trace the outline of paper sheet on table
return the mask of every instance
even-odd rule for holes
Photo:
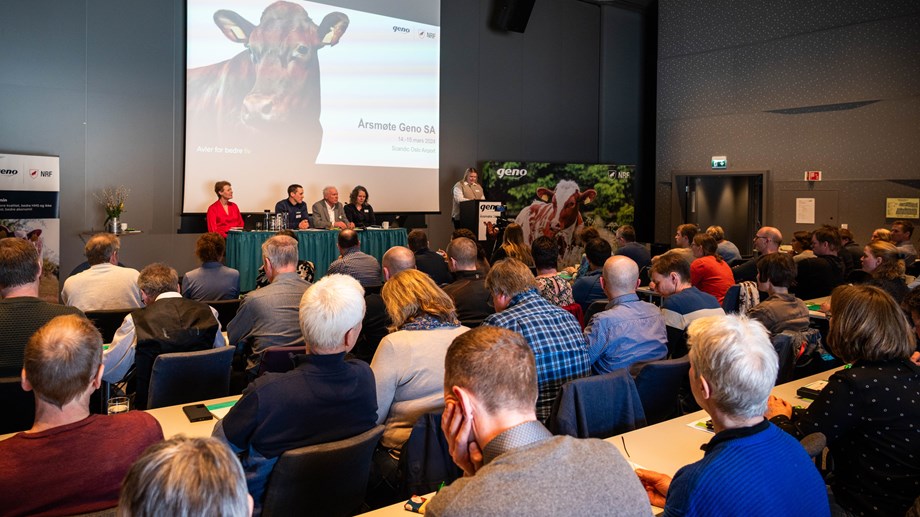
[[[698,430],[706,432],[710,434],[714,434],[714,430],[708,427],[706,423],[711,421],[711,419],[707,417],[698,420],[687,424],[687,426]]]

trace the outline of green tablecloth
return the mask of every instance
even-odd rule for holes
[[[262,264],[261,245],[275,232],[248,232],[232,231],[228,233],[226,251],[226,265],[240,271],[240,292],[246,292],[255,289],[258,270]],[[337,244],[338,231],[322,230],[297,231],[299,260],[308,260],[314,263],[316,270],[316,281],[325,274],[329,266],[339,255]],[[403,228],[384,230],[359,230],[360,250],[381,260],[383,255],[390,247],[400,245],[404,247],[407,243],[407,230]]]

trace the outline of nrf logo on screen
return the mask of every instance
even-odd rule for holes
[[[52,171],[46,170],[30,169],[30,175],[33,179],[41,177],[44,178],[50,178],[52,175]]]

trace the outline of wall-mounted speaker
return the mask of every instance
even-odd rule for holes
[[[495,0],[492,21],[493,27],[499,30],[523,33],[525,30],[533,8],[535,0]]]

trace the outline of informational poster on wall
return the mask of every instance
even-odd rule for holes
[[[0,238],[14,237],[28,241],[36,248],[42,263],[42,274],[40,286],[40,297],[49,301],[57,301],[59,292],[60,236],[59,208],[60,204],[60,178],[59,157],[12,154],[0,154]]]
[[[920,218],[920,198],[886,198],[886,218],[897,219],[915,219]]]

